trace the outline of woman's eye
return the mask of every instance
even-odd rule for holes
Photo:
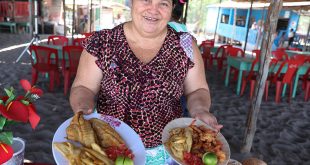
[[[167,3],[161,3],[161,6],[168,7],[170,5]]]

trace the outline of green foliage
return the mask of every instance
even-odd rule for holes
[[[6,121],[7,119],[0,115],[0,131],[2,131],[6,123]]]
[[[13,136],[12,132],[1,132],[0,135],[0,141],[9,145],[12,145],[13,141]]]

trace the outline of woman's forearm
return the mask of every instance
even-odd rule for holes
[[[203,112],[209,112],[210,107],[211,105],[211,101],[210,94],[209,90],[202,88],[190,93],[187,97],[187,107],[192,118],[196,116],[196,114]]]
[[[91,113],[95,105],[95,100],[94,102],[95,97],[95,93],[94,93],[89,89],[83,86],[76,86],[71,89],[70,98],[70,103],[71,107],[76,114],[78,111],[82,111],[85,113]]]

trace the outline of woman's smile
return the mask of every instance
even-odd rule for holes
[[[158,21],[159,19],[152,17],[143,16],[143,17],[147,22],[154,23]]]

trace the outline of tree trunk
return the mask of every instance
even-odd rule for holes
[[[257,84],[255,90],[255,94],[253,100],[252,99],[250,110],[247,117],[247,121],[244,139],[243,141],[243,145],[241,149],[242,154],[243,153],[250,153],[256,129],[257,119],[260,108],[261,101],[263,96],[264,90],[265,85],[269,69],[269,65],[271,58],[271,48],[275,37],[273,34],[275,33],[278,19],[279,15],[280,10],[281,11],[283,0],[271,0],[271,2],[268,11],[268,15],[266,21],[267,21],[264,27],[265,31],[262,44],[260,60],[259,74],[257,80]]]

